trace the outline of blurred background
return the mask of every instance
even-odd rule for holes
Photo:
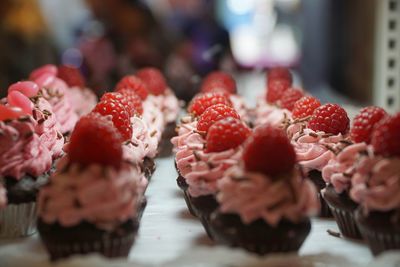
[[[89,87],[99,94],[112,88],[118,79],[144,66],[155,66],[163,70],[171,86],[181,99],[189,99],[196,91],[202,77],[211,71],[221,69],[230,72],[241,79],[263,73],[267,67],[284,66],[293,68],[299,80],[307,90],[324,100],[334,97],[339,101],[361,104],[376,104],[393,111],[400,109],[400,0],[141,0],[1,0],[0,5],[0,96],[4,96],[7,86],[16,81],[26,78],[32,69],[46,63],[69,64],[79,67],[87,79]],[[239,90],[252,90],[251,83],[244,86]]]

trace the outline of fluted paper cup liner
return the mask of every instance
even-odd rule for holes
[[[28,202],[30,203],[14,204],[8,204],[6,208],[0,210],[0,238],[12,238],[23,237],[31,235],[36,232],[36,221],[37,217],[36,202]]]

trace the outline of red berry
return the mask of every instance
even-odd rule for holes
[[[282,96],[283,94],[291,85],[288,81],[284,80],[274,80],[269,82],[268,83],[268,87],[266,95],[266,100],[267,102],[272,104],[279,100]]]
[[[396,157],[400,156],[400,113],[398,113],[393,116],[389,116],[384,119],[377,125],[373,131],[371,139],[371,143],[374,149],[375,153],[380,155],[387,156],[396,156]]]
[[[128,103],[134,108],[134,112],[138,115],[142,115],[143,113],[143,105],[142,100],[134,91],[127,88],[123,88],[117,91],[117,92],[123,95]]]
[[[19,118],[25,116],[29,115],[20,108],[18,107],[5,106],[0,104],[0,121],[11,120]]]
[[[209,129],[206,139],[206,147],[205,152],[209,153],[212,152],[219,152],[235,148],[242,144],[247,138],[251,133],[251,131],[249,127],[245,125],[242,121],[236,118],[229,117],[218,121],[212,125]]]
[[[375,125],[384,118],[387,114],[384,109],[379,107],[371,106],[370,107],[366,107],[361,110],[355,117],[353,121],[353,125],[351,129],[350,134],[352,140],[357,143],[361,142],[365,142],[369,144],[371,140],[371,135],[373,131]]]
[[[253,134],[249,137],[244,146],[243,157],[246,170],[252,172],[260,172],[269,176],[273,176],[286,173],[292,170],[296,161],[296,156],[295,151],[284,131],[282,129],[274,127],[268,124],[264,124],[254,129]]]
[[[102,96],[100,101],[110,100],[111,101],[115,101],[120,103],[124,106],[128,113],[130,117],[134,116],[135,112],[135,108],[132,103],[128,102],[125,96],[118,92],[110,92],[106,93]]]
[[[268,70],[267,75],[267,77],[269,82],[275,80],[285,80],[292,84],[292,75],[288,68],[278,67]]]
[[[194,98],[192,100],[188,108],[188,112],[193,114],[197,116],[201,115],[207,108],[213,105],[220,104],[224,104],[228,106],[232,107],[232,104],[227,95],[227,94],[219,92],[214,92],[216,93],[209,93],[199,94]]]
[[[212,125],[216,122],[222,119],[230,117],[240,119],[240,117],[236,110],[231,107],[227,106],[223,104],[217,104],[207,108],[200,116],[198,121],[197,128],[198,131],[202,131],[207,132]]]
[[[311,96],[304,96],[295,103],[293,108],[292,113],[293,118],[298,119],[307,117],[312,115],[315,109],[322,105],[321,104],[319,100]]]
[[[62,65],[58,67],[58,71],[57,75],[58,77],[66,82],[68,86],[72,87],[74,86],[81,87],[85,87],[85,80],[78,68],[76,68],[72,66],[66,65]]]
[[[204,93],[209,92],[218,92],[223,91],[231,94],[235,94],[237,90],[236,83],[236,82],[230,74],[220,71],[214,71],[207,75],[203,80],[200,91]]]
[[[119,168],[122,161],[122,139],[120,134],[114,127],[111,121],[105,117],[95,113],[91,113],[81,118],[77,123],[71,135],[68,147],[68,152],[69,158],[72,163],[77,163],[86,166],[93,164],[97,164],[107,166],[111,166],[115,168]]]
[[[113,124],[117,128],[121,135],[124,141],[131,140],[133,130],[130,121],[130,117],[124,106],[119,102],[112,100],[108,99],[101,101],[97,104],[93,110],[93,112],[98,113],[104,116],[111,115]]]
[[[345,110],[341,106],[334,104],[329,103],[316,108],[311,118],[308,123],[309,128],[315,131],[322,131],[326,133],[337,134],[341,133],[342,134],[346,134],[349,129],[349,119]]]
[[[148,90],[146,85],[142,80],[137,77],[133,75],[129,75],[124,77],[119,81],[114,89],[114,91],[118,91],[124,88],[127,88],[133,91],[143,100],[147,99],[148,94]]]
[[[144,68],[140,70],[136,73],[136,76],[142,80],[146,85],[149,93],[155,95],[160,95],[164,93],[164,92],[167,88],[167,84],[163,75],[158,69],[149,67],[148,68]]]
[[[303,91],[300,90],[295,88],[290,88],[283,92],[281,99],[280,100],[280,104],[281,108],[288,109],[286,110],[292,111],[297,100],[301,99],[304,95]]]

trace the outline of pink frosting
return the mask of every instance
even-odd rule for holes
[[[162,110],[164,114],[165,123],[170,123],[175,122],[178,116],[180,110],[180,106],[179,101],[171,89],[168,88],[164,93],[165,94],[161,95],[163,99],[162,104]]]
[[[78,117],[81,117],[91,112],[92,110],[96,105],[98,100],[97,101],[97,97],[93,92],[93,91],[88,88],[83,88],[75,86],[73,87],[69,87],[66,91],[66,92],[74,110]]]
[[[237,112],[240,116],[241,119],[246,122],[250,122],[249,111],[244,99],[240,96],[239,95],[231,94],[230,96],[230,100],[232,103],[233,107]]]
[[[68,87],[64,81],[54,76],[45,73],[34,80],[42,89],[40,91],[40,95],[46,99],[52,105],[52,109],[56,116],[59,123],[61,127],[61,132],[64,134],[72,131],[78,119],[78,117],[73,108],[70,100],[66,92],[68,89]]]
[[[274,126],[283,126],[283,122],[287,119],[291,118],[292,115],[290,111],[286,109],[282,109],[276,106],[271,105],[265,102],[264,98],[258,102],[255,110],[255,114],[256,118],[255,121],[255,125],[270,124]]]
[[[204,148],[205,139],[197,132],[197,120],[196,120],[189,116],[187,116],[181,119],[181,123],[178,127],[178,131],[177,136],[173,137],[171,141],[174,147],[174,151],[177,152],[182,149],[196,150],[200,150]]]
[[[157,149],[163,133],[165,127],[165,123],[164,116],[161,110],[161,102],[162,98],[158,98],[150,94],[143,103],[143,120],[147,127],[147,131],[149,134],[148,148],[149,152],[149,157],[154,157],[157,153]]]
[[[1,183],[0,184],[0,210],[5,207],[6,207],[7,203],[7,193],[5,189]]]
[[[64,138],[60,132],[60,126],[55,115],[52,111],[52,107],[48,101],[40,97],[35,102],[35,108],[33,112],[33,116],[38,123],[37,124],[36,131],[40,137],[42,144],[48,148],[51,154],[53,159],[57,159],[61,156],[63,152]]]
[[[299,124],[293,124],[288,127],[287,131],[289,138],[292,136],[291,141],[292,145],[294,146],[298,161],[303,167],[306,172],[313,170],[323,171],[322,169],[329,161],[335,157],[334,153],[331,149],[335,150],[339,144],[341,145],[340,141],[344,140],[346,138],[341,134],[333,135],[322,132],[316,132],[308,128],[303,129],[299,130]]]
[[[18,180],[22,178],[26,173],[36,177],[50,170],[52,162],[52,154],[40,139],[40,136],[35,131],[37,124],[35,120],[31,117],[25,117],[27,118],[10,121],[6,123],[0,120],[0,176],[11,176]]]
[[[238,214],[244,223],[248,224],[259,219],[266,221],[269,225],[276,226],[282,219],[286,219],[296,223],[309,216],[317,215],[319,208],[319,203],[314,185],[307,179],[302,178],[299,171],[295,170],[291,177],[274,180],[260,173],[252,173],[244,172],[243,167],[235,166],[227,170],[223,178],[218,181],[218,189],[217,200],[220,205],[220,211],[224,213],[233,213]]]
[[[384,158],[380,156],[374,156],[369,149],[369,156],[365,156],[361,159],[353,176],[352,181],[352,187],[350,191],[350,197],[362,206],[366,212],[371,211],[381,211],[385,212],[400,208],[400,158]]]
[[[355,143],[357,144],[352,144],[344,148],[337,156],[330,160],[326,166],[322,170],[322,176],[326,183],[332,184],[335,190],[339,194],[350,189],[351,185],[351,179],[355,171],[357,163],[360,157],[361,153],[367,151],[367,144],[363,143]]]
[[[68,163],[68,157],[61,159],[57,167],[58,171],[50,178],[50,183],[41,189],[38,199],[38,209],[39,215],[43,221],[50,224],[58,221],[63,227],[71,227],[76,225],[83,221],[90,222],[103,229],[112,229],[122,223],[131,218],[135,218],[138,206],[142,199],[142,193],[144,190],[141,184],[141,175],[137,169],[126,163],[119,171],[114,169],[97,165],[92,165],[82,170],[78,165],[71,165],[65,170]]]

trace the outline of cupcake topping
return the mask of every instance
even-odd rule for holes
[[[236,83],[232,76],[229,74],[225,72],[221,71],[215,71],[210,73],[204,78],[202,82],[200,91],[204,93],[211,92],[225,92],[231,94],[236,94],[237,89],[236,87]]]
[[[364,108],[357,114],[353,120],[353,124],[350,133],[351,138],[353,141],[358,143],[363,142],[370,144],[371,140],[371,136],[374,129],[375,125],[387,116],[387,114],[384,109],[379,107],[371,106]]]
[[[315,109],[312,116],[308,122],[308,127],[315,131],[322,131],[326,133],[334,134],[335,135],[340,133],[344,135],[348,132],[349,128],[349,123],[350,121],[345,110],[337,104],[332,104],[328,103]]]
[[[149,93],[146,84],[139,78],[133,75],[129,75],[124,77],[117,83],[117,84],[114,89],[114,91],[118,91],[124,88],[126,88],[135,92],[142,100],[146,99]]]
[[[163,75],[158,69],[150,67],[146,67],[148,68],[143,68],[141,69],[136,73],[137,77],[141,79],[146,85],[149,93],[155,95],[163,95],[167,88],[167,84]]]
[[[298,119],[306,118],[312,115],[315,109],[316,109],[321,105],[320,101],[316,98],[311,96],[305,96],[295,102],[292,112],[293,118]]]
[[[207,133],[209,128],[216,122],[222,119],[230,117],[238,119],[240,119],[240,117],[236,111],[231,107],[223,104],[217,104],[212,106],[211,106],[206,109],[203,114],[200,115],[197,126],[197,130],[201,132]]]
[[[218,104],[224,104],[232,108],[232,104],[229,98],[228,94],[219,92],[215,92],[217,93],[209,93],[199,94],[194,98],[192,100],[189,105],[188,110],[188,112],[194,115],[195,116],[199,116],[209,107]]]
[[[84,88],[85,86],[85,80],[78,68],[68,65],[62,65],[57,67],[57,77],[61,79],[66,82],[69,87],[75,87]]]
[[[388,157],[394,156],[399,157],[400,155],[400,113],[398,113],[393,116],[388,117],[378,124],[373,133],[371,143],[376,153]]]

